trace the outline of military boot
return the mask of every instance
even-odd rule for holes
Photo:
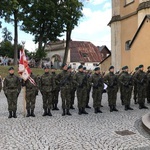
[[[128,109],[128,106],[126,104],[125,106],[125,111],[129,110]]]
[[[110,105],[110,112],[113,112],[113,107],[114,106]]]
[[[59,107],[58,109],[57,104],[55,104],[55,110],[59,110]]]
[[[70,108],[71,109],[75,109],[72,104]]]
[[[82,110],[80,108],[78,114],[81,115],[82,115]]]
[[[16,111],[13,111],[13,118],[17,118]]]
[[[52,116],[50,109],[48,109],[48,113],[47,114],[48,116]]]
[[[69,111],[69,109],[67,109],[67,113],[66,114],[70,116],[72,115]]]
[[[8,118],[12,118],[12,111],[9,111],[9,115]]]
[[[52,110],[55,110],[55,104],[52,104]]]
[[[127,108],[128,106],[128,110],[133,110],[133,108],[131,108],[128,104]]]
[[[143,104],[143,109],[148,109],[148,107]]]
[[[137,100],[135,98],[134,100],[134,104],[137,104]]]
[[[30,115],[30,108],[29,110],[28,108],[26,117],[29,117]]]
[[[91,108],[89,105],[86,105],[86,108],[92,109]]]
[[[44,109],[43,117],[44,116],[48,115],[47,114],[47,109]]]
[[[99,109],[101,108],[97,108],[97,112],[100,113],[101,113],[103,112]]]
[[[85,108],[82,108],[82,114],[88,114],[85,110]]]
[[[115,108],[117,107],[113,105],[113,111],[119,111]]]
[[[34,110],[35,109],[31,110],[31,112],[30,116],[35,117]]]
[[[98,113],[98,109],[96,108],[94,108],[94,113],[97,114]]]
[[[142,109],[143,107],[143,106],[140,102],[139,104],[139,109]]]
[[[63,111],[62,116],[65,116],[66,113],[64,108]]]

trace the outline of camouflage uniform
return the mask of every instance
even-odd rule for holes
[[[0,93],[2,89],[2,78],[0,76]]]
[[[75,77],[75,81],[77,85],[77,97],[78,103],[79,115],[83,114],[81,113],[85,114],[88,114],[85,110],[86,105],[87,101],[87,76],[84,72],[80,72],[80,71],[76,73]]]
[[[119,78],[120,83],[122,87],[122,96],[125,107],[125,110],[134,110],[130,107],[131,95],[132,97],[133,82],[132,77],[128,72],[124,71],[123,72]]]
[[[60,88],[56,79],[57,75],[55,72],[52,72],[51,74],[54,80],[55,84],[55,86],[53,90],[52,97],[52,102],[53,110],[59,110],[57,106],[58,104],[58,100]]]
[[[110,72],[104,76],[104,81],[107,86],[108,86],[107,89],[108,97],[108,101],[110,108],[110,112],[114,111],[118,111],[116,108],[117,93],[118,89],[118,80],[117,75],[116,75],[112,72]]]
[[[101,75],[99,74],[94,73],[90,78],[89,80],[91,84],[92,82],[93,84],[93,91],[92,95],[93,99],[93,106],[95,110],[95,113],[100,113],[98,112],[102,113],[100,110],[101,105],[102,95],[104,87],[103,79]]]
[[[27,117],[31,116],[35,117],[34,113],[36,98],[37,93],[38,95],[38,90],[37,77],[31,73],[30,77],[34,80],[35,83],[31,83],[29,79],[28,78],[25,82],[26,92],[26,105],[27,113]]]
[[[139,109],[146,108],[147,108],[145,105],[146,91],[147,81],[147,77],[145,72],[141,70],[139,70],[135,75],[135,79],[137,83],[138,100],[139,108]]]
[[[147,71],[147,87],[146,91],[147,93],[146,92],[147,96],[147,103],[150,103],[150,71]]]
[[[17,106],[17,102],[18,96],[21,90],[21,83],[19,77],[17,77],[17,76],[13,74],[9,74],[4,80],[4,84],[3,89],[7,99],[8,104],[9,118],[11,118],[12,117],[12,113],[13,111],[13,116],[14,118],[18,117],[16,116]]]
[[[51,111],[50,113],[52,102],[52,94],[53,88],[55,84],[53,78],[49,72],[46,72],[41,76],[39,85],[40,91],[42,95],[43,103],[44,114],[42,115],[44,116],[49,115],[47,116],[52,116]]]
[[[119,84],[120,92],[120,97],[122,105],[124,105],[123,96],[123,89],[122,84]],[[122,75],[123,71],[119,74],[118,78],[119,77]]]
[[[63,70],[62,72],[58,74],[57,79],[59,81],[60,85],[61,96],[62,102],[62,106],[63,112],[62,116],[66,115],[64,114],[71,115],[69,111],[70,107],[71,93],[70,95],[71,91],[70,93],[71,89],[71,85],[72,79],[71,73],[67,72],[67,70]],[[67,112],[65,111],[66,109],[67,111]]]

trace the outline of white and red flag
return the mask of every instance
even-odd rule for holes
[[[23,48],[22,50],[21,48],[20,53],[20,58],[18,72],[20,75],[25,81],[30,78],[31,71],[29,67],[27,59]]]

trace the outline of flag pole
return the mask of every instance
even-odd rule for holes
[[[25,118],[26,114],[26,87],[24,85],[23,90],[23,115]],[[22,41],[22,45],[23,51],[25,46],[25,41]]]

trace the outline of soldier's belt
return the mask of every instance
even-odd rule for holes
[[[8,88],[9,90],[13,89],[17,89],[17,87],[10,87]]]

